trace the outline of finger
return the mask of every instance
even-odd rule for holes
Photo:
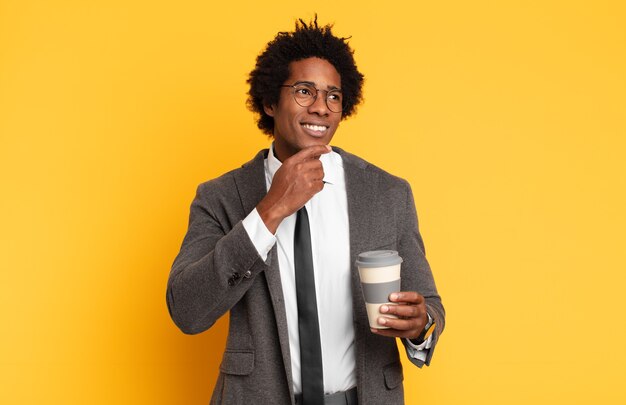
[[[296,167],[298,167],[302,170],[306,171],[319,170],[323,171],[323,166],[320,160],[318,159],[310,159],[308,160],[296,163]]]
[[[374,328],[370,329],[373,333],[377,335],[391,337],[396,338],[400,338],[413,339],[413,336],[408,332],[403,330],[387,329],[372,329]]]
[[[380,329],[370,328],[373,333],[377,335],[389,337],[406,338],[412,338],[416,335],[415,331],[411,330],[384,329]]]
[[[390,314],[405,318],[418,318],[425,314],[425,309],[423,305],[382,305],[380,308],[380,312],[383,314]]]
[[[320,165],[317,167],[312,168],[311,171],[312,178],[316,180],[322,181],[325,175],[325,174],[324,170],[320,162]]]
[[[405,319],[399,319],[383,317],[379,317],[378,322],[381,326],[384,326],[393,329],[401,331],[416,331],[419,327],[419,322],[417,318]]]
[[[323,154],[329,153],[333,149],[328,145],[315,145],[306,147],[301,150],[290,158],[298,161],[302,161],[312,159],[317,159]]]
[[[290,173],[294,176],[307,181],[315,180],[319,179],[319,180],[323,179],[324,175],[323,167],[321,161],[316,159],[300,162],[293,162],[290,164],[284,164],[279,170],[284,169],[286,173]],[[290,179],[294,180],[295,178]]]
[[[308,160],[308,161],[297,163],[294,167],[296,171],[304,175],[306,179],[317,181],[322,181],[325,175],[325,173],[321,161],[317,160]]]
[[[404,302],[414,304],[420,304],[424,302],[424,297],[418,293],[413,291],[405,292],[397,292],[390,294],[389,298],[391,302]]]

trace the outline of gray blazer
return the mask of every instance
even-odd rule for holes
[[[271,250],[265,263],[259,256],[241,222],[266,194],[264,162],[268,150],[263,150],[240,168],[200,185],[191,207],[189,226],[180,251],[172,267],[167,288],[167,303],[172,319],[184,333],[195,334],[209,329],[220,316],[230,311],[229,332],[218,379],[211,400],[211,404],[294,404],[290,355],[286,317],[276,247]],[[403,259],[401,276],[402,290],[417,291],[425,297],[428,311],[438,324],[433,337],[435,343],[444,327],[445,313],[424,253],[411,189],[406,181],[393,176],[357,157],[338,148],[333,148],[343,159],[347,188],[351,263],[355,262],[358,253],[369,250],[388,249],[397,250]],[[359,404],[404,404],[403,374],[395,339],[375,335],[370,332],[357,269],[353,263],[352,277],[357,379]],[[428,352],[426,364],[430,363],[435,345]],[[410,360],[421,368],[423,362]]]

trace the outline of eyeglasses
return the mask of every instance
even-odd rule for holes
[[[343,107],[343,95],[341,89],[325,90],[316,89],[312,84],[299,83],[292,85],[282,85],[279,87],[289,87],[293,89],[293,96],[296,103],[302,107],[310,107],[316,100],[319,92],[326,92],[325,102],[328,109],[332,112],[338,113],[342,111]]]

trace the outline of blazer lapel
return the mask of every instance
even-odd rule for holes
[[[269,271],[264,271],[263,274],[266,280],[273,308],[278,331],[278,336],[282,354],[282,358],[284,365],[291,397],[293,398],[293,386],[288,332],[285,307],[279,268],[278,263],[277,249],[275,245],[269,253],[266,263],[269,267]],[[240,196],[243,210],[243,218],[250,213],[267,193],[265,174],[264,160],[267,156],[268,150],[266,149],[261,151],[249,162],[243,165],[241,170],[236,172],[234,177],[237,189]]]
[[[266,188],[264,166],[264,160],[267,153],[267,149],[261,151],[250,161],[242,165],[242,169],[234,172],[235,184],[240,197],[243,211],[243,217],[247,216],[257,205],[267,192]]]

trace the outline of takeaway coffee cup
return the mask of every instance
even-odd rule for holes
[[[400,278],[400,273],[402,260],[397,251],[389,250],[379,250],[359,253],[356,263],[358,267],[363,294],[366,306],[370,327],[380,329],[387,329],[389,328],[378,324],[377,319],[383,315],[379,310],[381,305],[385,304],[396,305],[389,302],[389,295],[393,292],[399,292],[401,287]],[[385,314],[384,317],[395,318],[397,316]]]

